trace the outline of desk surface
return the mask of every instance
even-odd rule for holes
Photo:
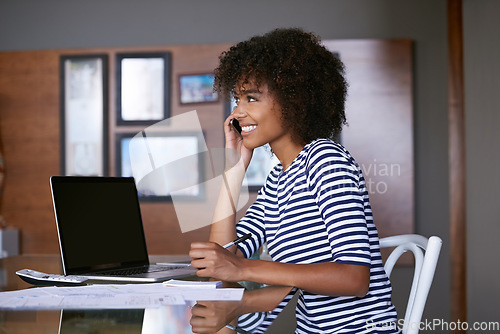
[[[0,311],[0,333],[18,334],[31,333],[52,333],[56,334],[81,333],[139,333],[143,334],[162,333],[193,333],[191,326],[191,312],[190,305],[170,305],[165,307],[150,309],[91,310],[49,310],[27,311]],[[59,255],[24,255],[0,259],[0,291],[10,291],[33,287],[22,280],[14,273],[18,270],[27,268],[50,273],[62,273],[61,260]],[[276,322],[280,322],[279,326],[272,325],[277,329],[268,331],[268,333],[288,333],[293,332],[293,324],[286,324],[290,321],[281,319],[290,317],[290,311],[287,311],[287,315],[280,316]],[[176,262],[185,261],[188,257],[181,255],[151,256],[151,262]],[[228,329],[227,333],[235,333]]]

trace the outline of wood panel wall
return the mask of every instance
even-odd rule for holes
[[[449,78],[449,162],[450,224],[451,284],[451,322],[467,322],[467,241],[466,234],[467,230],[466,213],[467,202],[466,197],[466,137],[464,72],[463,29],[463,17],[462,0],[448,0],[447,5],[448,16]],[[458,330],[453,333],[466,333],[466,330]]]
[[[115,88],[116,84],[114,75],[115,63],[115,54],[119,52],[134,52],[167,51],[172,54],[172,65],[170,104],[172,116],[196,109],[205,132],[205,139],[209,147],[223,147],[222,123],[224,115],[223,102],[191,105],[180,105],[177,81],[179,74],[202,73],[210,73],[217,64],[218,56],[229,45],[197,45],[190,46],[155,47],[145,48],[30,51],[0,53],[0,110],[1,134],[6,165],[5,187],[3,197],[3,215],[9,224],[20,229],[22,233],[21,246],[22,253],[58,253],[58,243],[49,185],[49,176],[60,174],[60,158],[59,59],[61,55],[105,53],[109,55],[109,175],[115,175],[115,134],[122,132],[139,132],[142,127],[116,126]],[[174,254],[187,252],[190,242],[194,240],[206,240],[209,230],[205,228],[182,234],[179,227],[172,203],[141,203],[141,207],[149,251],[154,254]]]
[[[339,53],[346,67],[346,76],[349,83],[349,88],[346,109],[348,125],[344,127],[341,138],[342,142],[355,158],[363,170],[375,219],[381,237],[398,234],[404,234],[413,231],[414,225],[414,164],[413,99],[412,40],[333,40],[325,42],[329,49]]]
[[[208,146],[214,148],[223,147],[222,123],[224,118],[223,102],[180,106],[177,79],[179,74],[210,73],[217,64],[219,54],[228,48],[228,44],[217,45],[163,46],[143,48],[119,48],[6,52],[0,54],[0,133],[5,161],[6,174],[4,191],[2,197],[2,213],[7,222],[21,231],[21,254],[57,254],[59,250],[49,185],[49,176],[60,174],[60,160],[59,57],[63,55],[104,53],[109,55],[109,174],[114,175],[115,133],[140,131],[141,127],[116,127],[115,106],[114,55],[119,52],[148,52],[169,51],[172,55],[172,90],[170,94],[171,116],[177,115],[194,109],[198,112]],[[338,41],[327,44],[340,53],[348,69],[347,74],[351,89],[347,111],[348,120],[351,112],[350,130],[346,130],[345,143],[362,167],[369,168],[373,182],[382,182],[389,187],[383,193],[374,189],[371,197],[377,225],[382,236],[412,232],[414,220],[413,185],[413,122],[411,41]],[[172,203],[140,203],[148,247],[150,254],[185,254],[192,240],[207,240],[208,227],[185,233],[181,233]],[[374,168],[383,168],[385,164],[399,164],[398,175],[386,175],[380,172],[375,172]],[[383,83],[388,89],[379,89]],[[199,215],[212,215],[208,211]]]

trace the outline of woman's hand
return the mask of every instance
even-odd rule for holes
[[[225,136],[226,146],[225,146],[228,151],[232,151],[231,157],[227,160],[229,164],[229,168],[233,166],[241,159],[244,164],[245,171],[248,166],[252,157],[253,149],[249,149],[244,146],[243,142],[243,138],[234,127],[231,123],[232,120],[235,119],[234,115],[230,115],[224,122],[224,130]]]
[[[195,242],[191,244],[191,248],[189,255],[192,259],[191,266],[198,269],[197,276],[204,277],[209,277],[231,282],[241,281],[244,280],[243,273],[245,259],[222,247],[218,244],[213,242]]]
[[[237,310],[242,302],[240,301],[198,301],[192,308],[191,312],[192,316],[190,322],[193,333],[235,333],[225,326],[238,316]]]

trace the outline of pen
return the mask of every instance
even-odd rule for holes
[[[222,247],[226,249],[232,246],[242,242],[246,240],[252,236],[252,234],[250,233],[247,234],[241,237],[236,239],[237,240],[232,241]]]

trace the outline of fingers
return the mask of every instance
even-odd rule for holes
[[[227,281],[234,281],[238,276],[238,269],[241,261],[237,258],[235,254],[215,243],[211,242],[208,243],[204,242],[193,242],[189,254],[192,259],[191,266],[198,269],[196,275],[200,277],[210,277]]]
[[[234,316],[231,312],[237,307],[238,303],[223,301],[197,301],[197,303],[192,307],[190,324],[194,333],[235,333],[227,329],[224,329],[226,324],[230,322]]]
[[[213,242],[192,242],[191,245],[191,249],[196,248],[214,249],[214,248],[219,245]]]
[[[212,301],[197,301],[195,305],[191,308],[191,312],[193,316],[206,317],[212,317],[215,315],[214,308],[214,302]]]
[[[198,301],[192,308],[191,311],[192,317],[191,315],[190,323],[193,328],[193,331],[197,333],[214,333],[217,329],[217,322],[216,313],[214,308],[212,304],[206,302],[202,302]]]
[[[233,119],[235,119],[234,115],[230,114],[232,115],[230,115],[225,119],[224,124],[224,128],[225,130],[229,128],[229,129],[234,130],[232,127],[231,123]]]
[[[242,138],[241,135],[231,123],[232,123],[233,119],[237,119],[232,114],[231,115],[227,117],[224,123],[224,129],[226,144],[227,145],[231,143],[234,145],[237,143],[241,143]]]
[[[217,256],[216,251],[218,244],[211,242],[193,242],[191,245],[191,249],[188,255],[192,258],[191,265],[193,268],[197,268],[198,270],[196,274],[200,277],[207,277],[211,272],[206,271],[206,268],[213,268],[217,261]]]
[[[191,248],[189,252],[189,256],[193,259],[197,259],[206,258],[210,256],[214,256],[215,254],[215,250],[219,247],[221,247],[217,244],[212,242],[194,242],[191,244]]]
[[[228,126],[231,125],[232,120],[237,118],[232,114],[230,115],[226,118],[224,122],[224,126]]]

